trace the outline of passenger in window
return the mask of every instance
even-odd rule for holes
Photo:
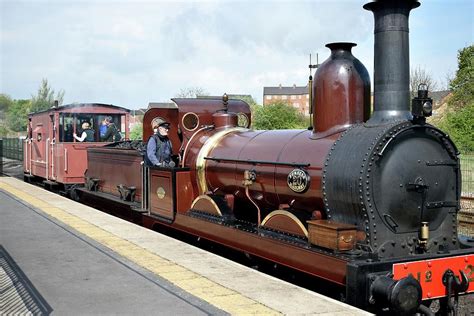
[[[70,123],[68,123],[65,128],[64,135],[64,142],[72,142],[73,140],[73,125]]]
[[[87,142],[94,142],[94,134],[95,134],[94,130],[91,129],[89,124],[88,122],[84,122],[81,126],[83,131],[82,132],[81,137],[78,137],[76,133],[73,133],[73,136],[77,141],[82,142],[86,141]]]
[[[104,139],[108,128],[107,123],[107,118],[104,118],[101,122],[99,128],[100,139]]]
[[[111,116],[107,116],[105,120],[106,120],[107,130],[103,138],[102,137],[102,141],[111,142],[116,142],[120,141],[122,137],[119,130],[118,129],[113,121]]]

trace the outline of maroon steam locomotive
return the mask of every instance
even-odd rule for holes
[[[441,298],[446,312],[453,309],[452,297],[474,291],[474,267],[473,241],[458,239],[456,215],[460,207],[460,173],[458,151],[448,135],[426,123],[426,117],[432,114],[431,100],[422,87],[409,106],[408,16],[410,11],[420,5],[417,0],[376,0],[365,5],[375,16],[374,112],[370,116],[370,82],[367,70],[351,53],[352,43],[328,43],[332,55],[317,69],[313,91],[313,128],[305,130],[250,130],[251,114],[248,105],[243,101],[223,99],[174,99],[169,107],[150,105],[143,122],[143,136],[146,141],[151,135],[151,121],[158,117],[171,123],[170,136],[177,166],[173,168],[144,167],[142,153],[132,141],[88,149],[88,164],[85,187],[80,190],[81,199],[88,203],[125,207],[138,215],[144,226],[165,225],[316,276],[345,288],[345,298],[348,303],[373,312],[381,308],[393,313],[410,314],[417,312],[429,314],[428,302]]]

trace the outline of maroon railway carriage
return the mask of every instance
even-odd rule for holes
[[[72,104],[51,108],[47,110],[30,114],[27,130],[27,137],[24,143],[24,172],[26,180],[41,179],[48,185],[62,185],[67,189],[76,184],[84,184],[84,173],[87,167],[87,154],[86,149],[90,147],[105,146],[106,142],[100,140],[99,127],[103,119],[107,116],[111,116],[114,122],[127,139],[129,135],[129,110],[113,105],[91,103],[89,104]],[[73,132],[80,136],[82,132],[81,125],[87,121],[95,133],[93,142],[79,142],[73,136]]]
[[[226,99],[174,99],[172,105],[165,107],[150,107],[144,116],[143,133],[145,142],[152,133],[151,121],[159,117],[171,123],[170,135],[176,168],[145,167],[143,163],[144,145],[133,142],[88,149],[88,165],[86,186],[80,190],[82,200],[109,211],[119,206],[136,215],[137,221],[150,228],[165,225],[246,252],[327,280],[343,287],[347,303],[376,312],[382,307],[395,314],[430,313],[427,306],[434,299],[441,299],[442,311],[449,312],[453,310],[452,297],[474,291],[474,242],[458,238],[456,216],[460,206],[460,173],[458,151],[448,135],[425,122],[433,109],[427,91],[421,88],[409,107],[408,18],[410,10],[420,5],[418,1],[376,0],[365,5],[375,16],[374,112],[369,118],[370,86],[367,70],[351,53],[352,43],[328,43],[331,55],[317,70],[313,92],[313,128],[302,130],[272,130],[262,131],[249,129],[251,118],[249,106],[245,102]]]

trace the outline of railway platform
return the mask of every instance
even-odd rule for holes
[[[0,292],[2,296],[0,314],[116,314],[155,314],[196,315],[206,314],[219,315],[265,314],[306,315],[371,315],[364,311],[272,277],[195,247],[104,213],[11,177],[0,177]]]

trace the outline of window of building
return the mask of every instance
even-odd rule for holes
[[[293,107],[298,108],[300,107],[300,103],[293,103]]]
[[[281,98],[282,100],[286,100],[287,99],[287,95],[282,95]]]
[[[298,99],[301,99],[303,97],[300,95],[299,94]]]
[[[266,95],[266,99],[269,100],[273,99],[272,98],[272,95]]]
[[[296,99],[296,95],[291,95],[291,99],[294,100]]]

